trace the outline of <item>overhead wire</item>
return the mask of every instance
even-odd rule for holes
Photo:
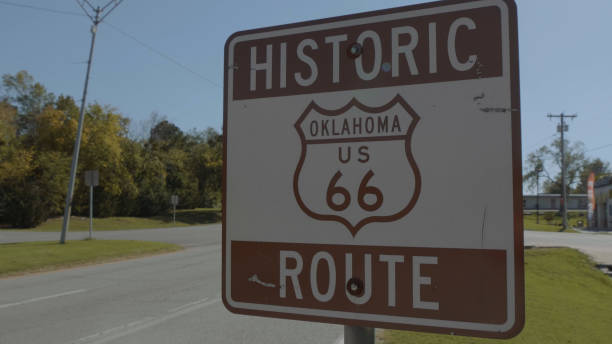
[[[80,1],[76,0],[77,4],[81,7],[86,16],[88,16],[90,18],[92,22],[95,21],[94,17],[91,16],[88,12],[84,6]],[[89,2],[85,1],[89,6],[93,8]],[[95,9],[94,10],[95,12]]]
[[[206,81],[212,85],[219,88],[221,87],[220,85],[208,78],[190,68],[173,58],[166,54],[156,49],[132,35],[126,32],[114,25],[109,22],[102,23],[107,25],[118,32],[126,37],[131,39],[150,51],[158,55],[179,67],[193,74]]]
[[[612,147],[612,143],[608,144],[601,146],[586,150],[585,152],[588,152],[597,150],[609,147]]]
[[[182,69],[196,76],[214,86],[218,88],[222,88],[219,84],[183,64],[175,59],[155,48],[151,46],[109,22],[102,22],[126,37],[134,41],[145,48]],[[0,0],[0,4],[3,4],[9,6],[24,8],[53,13],[67,15],[83,17],[87,17],[88,15],[81,13],[69,11],[51,9],[51,8],[16,3],[4,0]],[[108,3],[115,3],[115,1],[113,0]],[[87,2],[90,7],[92,5]],[[80,5],[79,1],[76,2]]]
[[[96,9],[88,0],[83,0],[83,2],[87,4],[94,12]],[[78,0],[76,1],[79,2]]]
[[[118,5],[124,0],[110,0],[106,5],[102,7],[102,11],[106,10],[106,8],[112,4],[114,4],[114,7],[120,6]],[[112,9],[111,10],[112,12]]]
[[[70,15],[75,16],[85,16],[81,13],[68,11],[61,10],[57,10],[49,8],[42,7],[24,4],[22,4],[1,0],[0,0],[0,4],[8,5],[9,6],[25,8],[37,10],[50,12],[58,14]]]
[[[102,11],[104,11],[110,4],[114,4],[114,6],[100,18],[100,22],[104,20],[107,16],[123,2],[123,0],[110,0],[104,7],[103,5]]]

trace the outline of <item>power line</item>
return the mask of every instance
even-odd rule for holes
[[[89,17],[91,21],[95,21],[95,19],[91,16],[86,8],[85,8],[83,3],[77,0],[77,3],[81,8],[87,17]],[[97,10],[86,0],[84,1],[89,5],[91,9],[95,12]]]
[[[84,17],[86,16],[82,14],[77,12],[66,11],[36,6],[31,5],[21,4],[5,1],[0,0],[0,4],[3,4],[9,6],[24,8],[32,9],[36,10],[49,12],[59,14],[69,15],[76,16]]]
[[[136,37],[128,33],[116,26],[108,22],[102,22],[126,37],[134,41],[153,53],[172,63],[182,69],[194,75],[216,87],[221,89],[221,86],[215,82],[190,68],[173,58],[157,49],[147,44]],[[75,12],[59,10],[43,7],[21,4],[0,0],[0,4],[10,6],[30,9],[58,14],[92,18],[87,14]],[[77,1],[78,4],[85,10],[83,5]],[[87,6],[92,7],[87,0]],[[114,2],[112,0],[109,4]]]
[[[140,40],[134,36],[126,32],[114,25],[108,22],[104,23],[109,26],[121,34],[130,39],[136,42],[150,51],[158,55],[179,67],[189,72],[206,81],[217,88],[221,88],[221,86],[215,82],[195,71],[183,64],[166,54],[156,49],[151,46]]]
[[[594,148],[586,150],[585,152],[588,152],[597,150],[612,146],[612,142],[611,144],[608,144]]]

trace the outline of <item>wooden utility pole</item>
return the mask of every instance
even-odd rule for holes
[[[561,161],[562,183],[562,204],[561,209],[563,222],[562,223],[562,230],[567,230],[567,198],[566,177],[565,154],[565,147],[564,132],[568,131],[568,125],[564,123],[566,118],[574,118],[578,116],[576,114],[570,115],[566,115],[562,113],[558,115],[548,114],[548,118],[559,118],[561,123],[557,126],[557,130],[560,134],[561,143],[560,148]]]

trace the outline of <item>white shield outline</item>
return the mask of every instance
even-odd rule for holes
[[[300,138],[302,147],[300,159],[295,171],[293,181],[293,189],[296,200],[301,209],[309,216],[315,219],[323,221],[336,221],[342,223],[350,232],[354,238],[358,231],[366,225],[373,222],[393,222],[407,215],[415,206],[421,191],[421,175],[411,150],[411,142],[412,134],[420,118],[408,103],[398,94],[391,101],[384,105],[379,107],[370,107],[359,102],[356,98],[352,98],[350,102],[343,107],[333,110],[323,108],[312,100],[297,121],[294,126]],[[412,118],[410,125],[403,137],[405,144],[405,149],[406,157],[414,173],[414,192],[407,205],[400,211],[394,214],[386,216],[369,216],[364,218],[354,225],[342,216],[329,214],[322,214],[311,210],[304,202],[300,195],[298,186],[299,178],[306,157],[307,149],[307,139],[301,127],[302,123],[311,111],[316,111],[321,114],[332,117],[342,115],[353,107],[355,107],[367,113],[376,114],[386,111],[397,104],[399,104]],[[335,142],[375,141],[377,139],[366,137],[364,138],[354,138],[340,139]]]

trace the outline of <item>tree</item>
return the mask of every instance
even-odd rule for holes
[[[152,128],[150,133],[149,142],[153,144],[162,149],[167,149],[173,147],[182,147],[185,143],[185,137],[182,131],[175,125],[167,120],[163,120],[156,125]]]
[[[223,154],[223,141],[222,137],[217,131],[212,128],[208,128],[204,131],[190,133],[189,140],[192,144],[189,149],[191,168],[198,181],[199,206],[206,207],[217,207],[221,205],[221,201]]]
[[[105,217],[115,215],[119,210],[119,199],[124,198],[135,198],[138,191],[131,171],[127,169],[124,159],[123,148],[125,147],[124,143],[127,139],[127,129],[130,121],[118,113],[112,107],[93,104],[87,107],[82,138],[82,146],[79,161],[78,177],[75,195],[75,213],[86,213],[89,207],[88,196],[88,188],[83,182],[84,170],[98,170],[100,174],[100,184],[96,192],[96,205],[94,209],[97,216]]]
[[[6,101],[0,101],[0,123],[3,123],[0,127],[0,147],[7,146],[15,139],[17,131],[17,111],[15,107],[11,105]]]
[[[147,141],[150,137],[151,131],[156,125],[165,120],[167,120],[166,116],[154,111],[149,116],[146,120],[136,121],[138,122],[132,122],[128,135],[132,141]]]
[[[169,193],[178,195],[180,200],[179,204],[180,208],[194,208],[198,206],[198,180],[189,165],[189,157],[188,153],[181,149],[173,148],[166,152],[162,151],[158,153],[165,166],[166,170],[166,186]]]
[[[34,81],[34,78],[26,71],[21,71],[14,75],[7,74],[3,75],[4,99],[17,108],[18,112],[18,135],[30,134],[33,129],[36,116],[42,112],[45,107],[54,104],[55,100],[54,94],[47,91],[43,85]]]
[[[68,181],[69,157],[57,152],[36,152],[26,149],[17,149],[5,160],[0,164],[0,222],[9,222],[13,227],[24,228],[34,227],[44,221],[50,216],[61,212],[65,195],[65,186]]]
[[[88,189],[83,182],[84,170],[100,170],[100,183],[95,192],[95,216],[149,216],[163,214],[169,210],[170,194],[179,194],[181,208],[210,207],[220,206],[221,200],[223,137],[212,127],[202,131],[192,130],[186,133],[163,117],[154,113],[144,127],[143,135],[136,136],[128,130],[131,121],[109,106],[91,104],[85,108],[85,118],[73,204],[74,214],[86,214],[89,209]],[[3,75],[4,96],[0,95],[0,223],[8,223],[16,227],[34,227],[52,216],[60,216],[63,209],[72,153],[78,124],[79,108],[72,97],[63,95],[56,97],[33,79],[27,72],[22,71],[14,75]]]
[[[154,151],[149,150],[145,150],[143,155],[142,166],[135,178],[139,190],[138,199],[138,216],[149,216],[159,214],[168,208],[168,203],[170,195],[167,190],[166,185],[166,181],[167,173],[164,164]]]
[[[595,177],[612,173],[608,162],[605,162],[598,158],[587,160],[583,166],[580,172],[578,184],[573,193],[587,193],[587,186],[589,174],[592,172],[597,176]]]
[[[78,118],[71,118],[63,111],[56,108],[46,107],[35,119],[34,135],[30,141],[36,150],[41,151],[55,151],[62,152],[68,155],[72,153],[77,131],[78,122]]]
[[[562,194],[561,158],[560,149],[561,139],[556,139],[550,145],[541,147],[528,155],[525,164],[525,172],[523,179],[529,189],[534,190],[536,181],[536,170],[538,166],[542,168],[542,172],[540,175],[540,180],[543,184],[542,192],[549,193]],[[566,187],[568,193],[586,193],[586,180],[590,171],[594,171],[599,174],[604,173],[609,173],[609,164],[604,162],[599,159],[590,159],[585,156],[584,144],[578,140],[572,144],[568,144],[566,139],[565,154],[566,178]]]
[[[55,104],[56,109],[63,112],[67,120],[74,120],[78,121],[80,109],[79,108],[71,96],[60,95],[57,100]]]
[[[0,149],[0,222],[7,222],[16,227],[33,227],[45,221],[48,217],[61,214],[68,180],[68,174],[70,163],[70,153],[76,130],[76,124],[67,120],[63,112],[56,109],[51,105],[47,105],[34,116],[30,116],[31,120],[28,135],[16,136],[17,124],[9,130],[11,137],[7,146]],[[9,112],[16,114],[18,109],[11,106]]]

